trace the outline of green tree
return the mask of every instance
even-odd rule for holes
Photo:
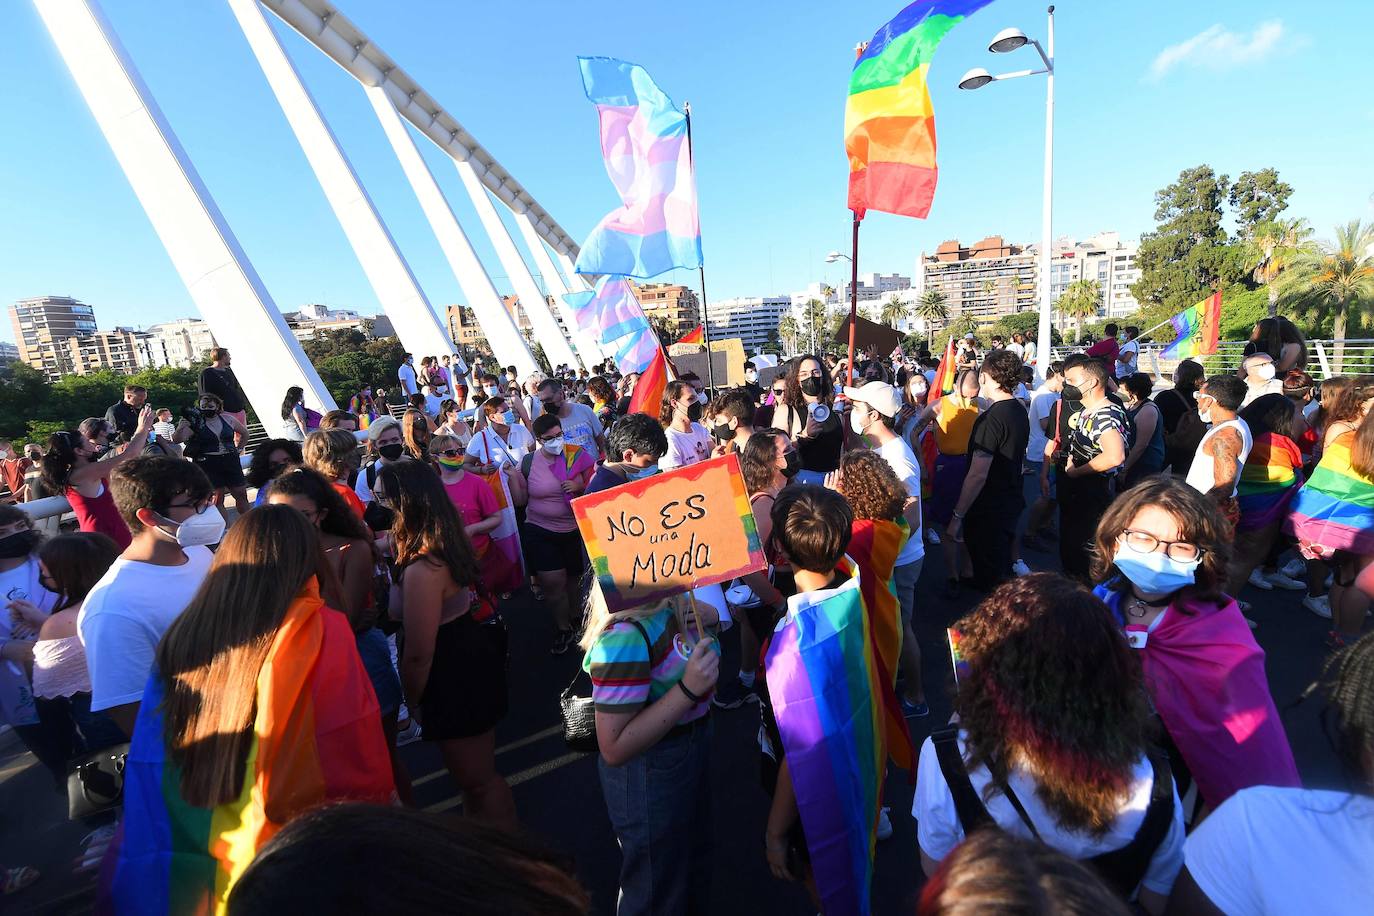
[[[869,321],[875,321],[875,316],[872,307],[866,304],[857,306],[856,313],[859,317]]]
[[[947,298],[941,290],[932,287],[922,293],[913,308],[913,314],[924,323],[928,334],[936,325],[941,325],[948,321],[948,313]]]
[[[798,352],[798,339],[799,329],[798,324],[793,315],[789,311],[780,321],[778,330],[784,346],[784,353],[792,354]]]
[[[825,338],[826,318],[826,307],[823,301],[812,297],[803,304],[801,325],[799,330],[801,338],[799,349],[803,348],[810,349],[820,346]]]
[[[1287,200],[1293,190],[1291,186],[1280,180],[1276,169],[1269,167],[1255,172],[1243,171],[1229,189],[1228,200],[1238,225],[1239,236],[1243,238],[1252,235],[1257,227],[1265,223],[1274,221],[1287,206]]]
[[[1257,283],[1268,286],[1268,317],[1277,317],[1279,293],[1279,279],[1308,245],[1312,231],[1304,220],[1279,218],[1254,225],[1243,242],[1244,262]]]
[[[1334,373],[1342,374],[1346,335],[1352,306],[1356,307],[1361,323],[1367,306],[1374,301],[1374,226],[1354,220],[1335,228],[1334,241],[1321,243],[1317,248],[1303,251],[1286,276],[1285,290],[1296,303],[1323,320],[1329,320],[1332,334]]]
[[[1095,280],[1078,280],[1069,284],[1055,304],[1055,308],[1063,315],[1075,320],[1075,342],[1081,340],[1083,319],[1097,315],[1101,301],[1101,293],[1100,284]]]
[[[977,335],[979,329],[979,325],[976,319],[970,315],[961,315],[950,324],[949,330],[951,334],[956,337],[961,337],[971,333]]]
[[[895,328],[899,322],[906,318],[908,311],[908,306],[897,293],[892,293],[880,308],[879,319],[882,324]]]
[[[1133,295],[1142,304],[1162,304],[1177,312],[1194,304],[1212,291],[1237,280],[1242,271],[1238,252],[1228,244],[1227,234],[1222,226],[1223,208],[1230,185],[1228,176],[1215,174],[1209,165],[1201,165],[1181,171],[1178,180],[1155,193],[1157,229],[1142,236],[1136,262],[1142,272],[1141,279],[1131,287]]]

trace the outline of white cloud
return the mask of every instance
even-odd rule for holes
[[[1291,45],[1296,37],[1286,34],[1282,20],[1271,20],[1260,23],[1251,33],[1231,32],[1218,23],[1182,42],[1164,48],[1152,62],[1148,75],[1149,80],[1158,80],[1175,68],[1185,67],[1198,69],[1223,70],[1259,61],[1280,49],[1280,42],[1287,38]]]

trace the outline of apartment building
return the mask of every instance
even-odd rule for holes
[[[1098,283],[1101,294],[1098,317],[1120,318],[1134,313],[1139,307],[1129,288],[1140,279],[1141,271],[1136,265],[1139,242],[1131,239],[1122,243],[1117,232],[1104,232],[1079,242],[1062,238],[1057,240],[1052,251],[1051,274],[1051,302],[1057,301],[1070,284],[1079,280],[1090,280]],[[1072,321],[1055,315],[1055,323],[1061,330],[1071,325]]]
[[[145,329],[149,338],[142,342],[141,349],[146,360],[144,364],[150,367],[168,367],[188,368],[207,358],[209,351],[218,345],[208,322],[197,318],[181,318],[171,321],[151,325]]]
[[[70,297],[42,296],[18,300],[9,307],[11,323],[20,359],[45,374],[49,381],[55,381],[63,375],[75,371],[67,341],[71,338],[86,337],[96,333],[96,322],[92,306]]]
[[[69,337],[66,346],[73,374],[83,375],[102,370],[111,370],[124,374],[132,374],[149,365],[147,352],[144,347],[151,337],[147,332],[137,331],[128,327],[118,327],[108,331],[98,331],[89,335]]]
[[[857,285],[858,301],[862,302],[886,299],[889,293],[912,289],[912,278],[894,273],[887,275],[877,273],[859,274]],[[845,281],[840,289],[842,302],[851,302],[850,281]]]
[[[712,340],[740,338],[747,353],[753,354],[778,332],[782,317],[792,311],[792,296],[774,296],[770,297],[740,297],[709,304],[709,332]]]
[[[968,316],[982,326],[990,325],[1004,315],[1036,309],[1036,285],[1038,273],[1034,252],[1022,246],[1010,243],[1000,236],[989,236],[965,247],[957,239],[942,242],[933,254],[920,253],[919,262],[922,273],[921,291],[938,290],[944,294],[949,322]]]
[[[654,283],[638,285],[635,291],[642,308],[651,322],[657,319],[665,322],[675,337],[683,335],[702,323],[698,296],[694,291],[684,285]]]

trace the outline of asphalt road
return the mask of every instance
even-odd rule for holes
[[[554,631],[543,607],[522,591],[502,608],[511,630],[510,714],[498,728],[498,766],[513,786],[521,822],[530,833],[569,856],[593,896],[595,913],[614,912],[619,854],[604,808],[593,756],[569,753],[558,730],[557,698],[579,664],[575,652],[557,658],[547,653]],[[768,800],[758,781],[757,707],[748,705],[734,711],[714,711],[712,798],[701,800],[713,809],[716,866],[711,877],[715,912],[813,913],[802,888],[773,880],[765,863],[762,837]],[[0,913],[62,913],[87,911],[94,893],[90,880],[72,876],[71,863],[87,828],[65,821],[65,799],[54,792],[51,781],[9,735],[0,744],[0,865],[30,864],[44,872],[40,881],[16,898],[0,898]],[[1311,786],[1341,787],[1341,776],[1321,730],[1316,702],[1289,707],[1320,669],[1325,654],[1321,641],[1329,623],[1300,608],[1300,592],[1258,592],[1251,588],[1244,597],[1255,605],[1250,615],[1261,624],[1256,636],[1266,651],[1269,679],[1305,781]],[[937,547],[930,548],[918,594],[918,638],[927,649],[924,679],[933,712],[927,720],[912,720],[913,740],[925,740],[932,723],[948,721],[948,668],[943,629],[974,606],[977,596],[970,592],[953,601],[942,598],[942,567]],[[877,914],[910,913],[922,881],[910,811],[912,788],[903,774],[889,775],[885,802],[891,807],[894,837],[878,845],[873,908]],[[421,806],[458,813],[462,803],[434,748],[418,741],[402,750]],[[1031,552],[1025,558],[1036,569],[1056,569],[1057,558]],[[737,657],[737,643],[726,637],[726,671]],[[400,874],[378,880],[404,881]]]

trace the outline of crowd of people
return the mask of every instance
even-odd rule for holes
[[[770,800],[761,853],[777,879],[803,882],[819,906],[807,842],[808,799],[796,793],[764,662],[780,623],[833,592],[861,586],[873,629],[896,653],[883,693],[897,720],[930,728],[919,748],[888,742],[894,766],[913,769],[922,914],[1023,907],[1025,912],[1164,912],[1340,912],[1361,910],[1374,785],[1374,636],[1360,638],[1374,582],[1374,375],[1312,379],[1301,338],[1284,318],[1257,324],[1241,365],[1214,369],[1183,360],[1167,382],[1141,371],[1137,328],[1044,365],[1024,334],[983,349],[971,334],[943,361],[924,351],[846,360],[805,353],[776,368],[745,363],[745,385],[711,390],[691,372],[667,382],[655,413],[628,411],[638,378],[607,365],[528,376],[447,355],[399,365],[393,405],[382,386],[360,388],[345,411],[313,412],[295,387],[282,400],[280,434],[255,445],[246,475],[247,407],[226,350],[215,350],[195,405],[175,420],[132,385],[108,413],[0,458],[11,494],[66,496],[79,530],[61,534],[13,506],[0,506],[0,703],[7,721],[64,792],[73,759],[118,756],[125,794],[92,822],[109,904],[125,912],[284,912],[308,902],[378,899],[361,876],[390,860],[435,863],[387,901],[438,911],[437,893],[473,912],[584,913],[591,904],[564,861],[519,837],[518,806],[496,763],[495,726],[508,714],[506,600],[523,589],[547,611],[551,655],[580,651],[595,715],[599,781],[621,854],[618,913],[701,913],[711,900],[711,717],[747,706],[759,709],[760,781]],[[571,505],[575,498],[729,454],[737,455],[768,569],[613,614],[596,584]],[[1324,685],[1337,750],[1355,782],[1349,793],[1303,789],[1246,611],[1245,588],[1291,590],[1305,609],[1332,620]],[[418,814],[399,744],[434,741],[475,826]],[[919,646],[915,625],[933,611],[921,578],[927,549],[939,547],[943,596],[964,604],[947,646]],[[954,656],[951,722],[932,723],[928,696]],[[1024,552],[1058,543],[1058,572],[1032,572]],[[32,869],[3,869],[4,891],[21,891]],[[891,810],[873,811],[878,839],[892,836]],[[721,666],[724,642],[739,644],[739,667]]]

